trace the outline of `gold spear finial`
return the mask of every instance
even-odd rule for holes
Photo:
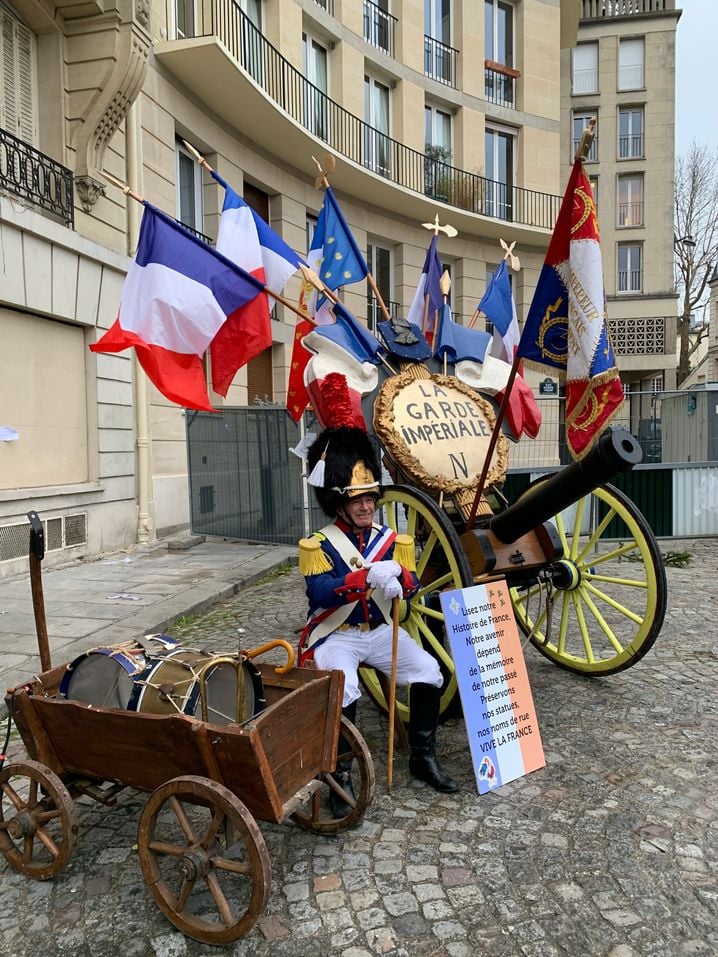
[[[510,245],[500,238],[500,242],[503,252],[504,250],[503,260],[509,260],[512,271],[518,272],[521,268],[519,257],[513,253],[514,248],[517,241],[513,241]]]
[[[439,214],[437,213],[433,223],[421,223],[422,226],[434,232],[434,235],[438,236],[439,232],[445,233],[450,239],[458,235],[456,228],[449,224],[443,225],[443,226],[439,224]]]
[[[319,175],[315,178],[315,189],[319,189],[328,187],[329,183],[327,178],[329,174],[333,172],[336,167],[336,158],[331,154],[325,154],[321,164],[312,154],[312,159],[319,171]]]

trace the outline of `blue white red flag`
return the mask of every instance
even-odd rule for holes
[[[136,257],[125,278],[117,320],[100,340],[90,346],[91,351],[115,353],[134,346],[140,364],[159,391],[169,399],[187,408],[211,411],[201,358],[228,318],[240,312],[248,326],[256,325],[267,308],[263,283],[217,252],[156,208],[145,202]]]
[[[444,304],[441,308],[438,330],[435,341],[434,355],[439,359],[446,355],[447,361],[454,364],[461,361],[471,360],[477,362],[483,362],[488,348],[491,342],[491,336],[484,331],[461,326],[453,321],[449,304]]]
[[[217,241],[217,250],[276,292],[281,292],[288,280],[303,260],[214,170],[211,176],[226,189]],[[272,345],[270,303],[265,295],[261,301],[266,307],[266,313],[259,314],[259,309],[251,305],[252,317],[244,316],[239,312],[230,316],[210,346],[213,389],[225,397],[238,370],[263,350]]]
[[[574,164],[517,352],[519,356],[533,363],[566,374],[566,441],[572,457],[580,459],[617,413],[623,401],[623,391],[607,329],[599,233],[592,191],[581,161],[577,160]]]
[[[443,296],[440,286],[442,267],[439,259],[437,245],[437,236],[433,235],[427,251],[424,264],[412,303],[406,317],[409,323],[415,323],[420,329],[431,345],[433,337],[436,315],[443,305]],[[425,309],[425,303],[428,296],[428,304]]]
[[[492,323],[494,328],[491,354],[512,364],[520,339],[520,331],[506,261],[502,260],[491,279],[478,308]]]

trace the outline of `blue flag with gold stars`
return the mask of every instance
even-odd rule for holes
[[[328,187],[316,226],[312,246],[314,250],[321,248],[323,252],[322,261],[316,271],[326,286],[333,291],[340,287],[362,280],[368,275],[369,271],[366,261],[354,238],[330,187]],[[311,267],[316,268],[315,264],[310,262]]]

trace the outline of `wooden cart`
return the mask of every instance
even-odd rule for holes
[[[243,724],[215,725],[184,714],[156,715],[92,706],[56,696],[66,665],[47,672],[31,685],[9,690],[6,700],[31,759],[11,762],[0,773],[0,849],[10,864],[27,876],[41,881],[56,875],[69,860],[79,831],[73,799],[84,794],[110,806],[124,786],[151,792],[138,821],[138,851],[144,879],[162,912],[182,933],[208,944],[228,944],[248,932],[262,912],[270,891],[270,861],[257,820],[279,823],[291,819],[302,828],[319,833],[337,833],[358,824],[373,796],[374,774],[370,753],[358,731],[341,714],[343,674],[294,668],[280,675],[270,666],[259,664],[268,707]],[[330,775],[338,758],[354,757],[356,800],[351,800]],[[328,813],[325,798],[330,787],[352,806],[347,816],[337,820]],[[347,749],[336,755],[340,735]]]

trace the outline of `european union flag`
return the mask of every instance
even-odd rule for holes
[[[318,221],[312,246],[316,248],[318,244],[320,226],[323,226],[324,233],[322,246],[323,258],[319,272],[320,277],[326,286],[332,290],[364,279],[370,273],[367,264],[348,226],[331,188],[327,188],[323,205]]]
[[[314,334],[323,336],[339,345],[360,362],[370,362],[377,365],[380,361],[379,351],[381,347],[379,341],[363,326],[355,319],[342,303],[338,302],[332,306],[336,321],[332,323],[318,326],[313,330]]]

